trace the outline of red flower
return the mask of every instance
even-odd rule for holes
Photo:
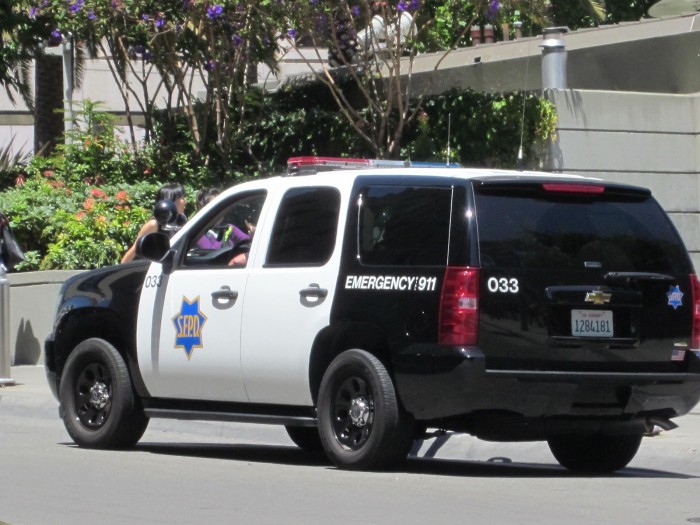
[[[90,212],[94,209],[94,205],[95,205],[94,199],[90,198],[87,198],[84,203],[83,207],[86,211]]]
[[[26,180],[25,176],[24,174],[20,174],[16,177],[15,181],[15,185],[18,186],[22,186],[25,184]]]
[[[126,191],[123,190],[119,191],[115,194],[115,199],[119,202],[124,203],[129,202],[130,196],[129,198],[129,194]]]
[[[103,191],[99,189],[95,188],[93,188],[90,192],[90,194],[93,198],[98,199],[103,199],[103,200],[107,198],[107,194]]]

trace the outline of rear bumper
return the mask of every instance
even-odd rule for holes
[[[688,369],[698,373],[644,373],[495,370],[486,369],[484,354],[477,348],[459,348],[431,345],[419,348],[411,347],[397,356],[394,371],[399,394],[405,408],[418,419],[426,421],[465,416],[479,412],[505,412],[527,418],[633,419],[657,415],[676,417],[688,413],[700,400],[700,359],[695,353],[688,356],[695,360]]]

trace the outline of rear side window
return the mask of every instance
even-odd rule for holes
[[[334,188],[321,187],[323,188],[298,188],[287,191],[282,200],[273,228],[267,259],[267,265],[287,266],[306,265],[324,265],[330,258],[335,248],[340,202],[340,193]]]
[[[363,190],[359,210],[359,230],[358,235],[360,262],[367,265],[443,265],[447,264],[450,227],[452,188],[418,187],[374,186]]]
[[[651,197],[636,199],[620,199],[600,197],[575,199],[554,194],[550,196],[532,193],[512,194],[508,192],[475,193],[480,249],[482,265],[540,270],[599,268],[608,271],[628,271],[670,273],[690,273],[689,261],[683,245],[665,213]]]

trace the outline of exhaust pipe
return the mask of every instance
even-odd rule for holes
[[[652,433],[654,426],[657,426],[665,431],[669,431],[678,428],[678,425],[673,422],[668,418],[654,417],[648,417],[645,422],[645,427],[648,433]]]

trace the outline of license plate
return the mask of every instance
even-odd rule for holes
[[[571,310],[571,321],[572,335],[580,337],[613,337],[613,312],[604,310]]]

